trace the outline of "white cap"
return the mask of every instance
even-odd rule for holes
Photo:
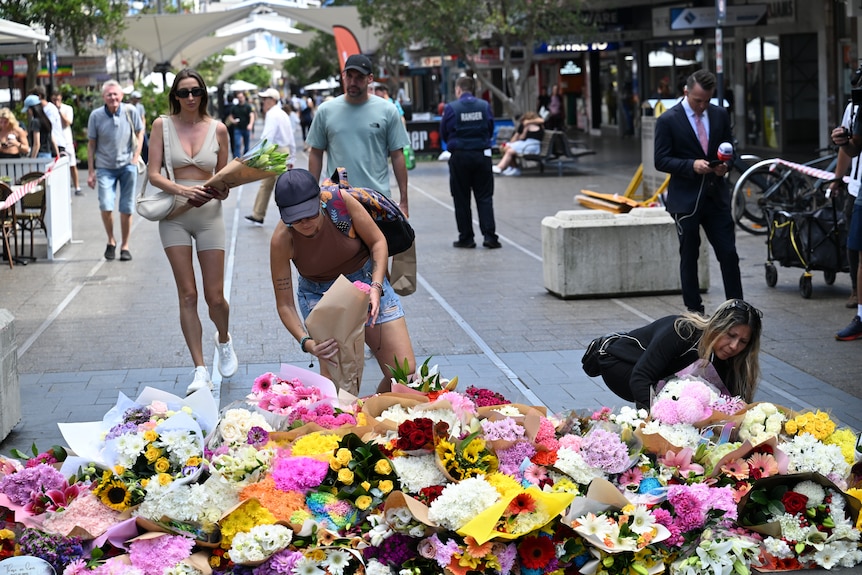
[[[281,95],[276,89],[272,88],[268,88],[257,95],[261,98],[271,98],[275,100],[280,100]]]

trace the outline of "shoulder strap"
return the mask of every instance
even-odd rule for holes
[[[169,178],[173,181],[175,180],[173,172],[172,165],[169,143],[169,131],[168,122],[171,122],[170,118],[166,115],[159,115],[163,122],[163,161]]]
[[[133,154],[135,150],[137,145],[136,132],[131,112],[131,106],[127,104],[123,104],[125,111],[126,117],[129,123],[130,127],[130,138],[131,150]]]

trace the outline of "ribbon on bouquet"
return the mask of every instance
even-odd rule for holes
[[[0,205],[0,210],[4,210],[8,208],[18,201],[24,196],[35,191],[41,182],[46,179],[53,169],[60,157],[59,156],[54,159],[52,164],[48,166],[44,174],[37,179],[29,181],[22,185],[10,187],[13,191]]]

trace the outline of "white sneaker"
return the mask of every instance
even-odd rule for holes
[[[238,362],[237,357],[233,348],[232,341],[228,332],[228,341],[224,343],[219,342],[217,333],[215,337],[216,343],[216,348],[218,356],[218,369],[222,377],[228,378],[234,375],[238,369]]]
[[[520,176],[521,172],[519,168],[511,167],[507,167],[502,173],[502,175],[507,176]]]
[[[492,172],[496,174],[500,174],[502,171],[497,165],[493,165],[492,168]]]
[[[194,371],[194,378],[192,383],[187,388],[186,395],[190,395],[199,390],[204,388],[213,389],[213,385],[208,371],[205,366],[197,366]]]

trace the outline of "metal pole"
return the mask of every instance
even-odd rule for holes
[[[724,106],[724,82],[723,59],[723,27],[726,22],[726,0],[716,0],[716,26],[715,35],[716,69],[717,89],[716,94],[719,106]]]

